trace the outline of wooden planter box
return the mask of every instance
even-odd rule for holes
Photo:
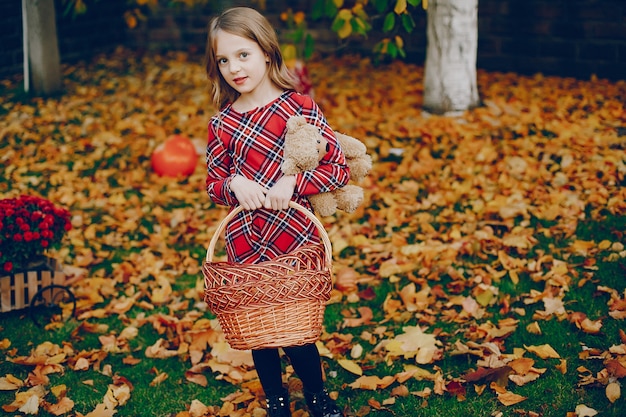
[[[39,290],[52,284],[65,285],[66,278],[60,263],[53,259],[49,259],[47,265],[34,268],[31,270],[17,271],[13,274],[0,277],[0,312],[5,312],[22,309],[29,306],[32,299]]]

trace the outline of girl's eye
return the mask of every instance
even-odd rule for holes
[[[241,52],[240,56],[243,58],[249,57],[247,56],[249,55],[248,52]]]
[[[227,61],[226,58],[221,58],[217,60],[218,64],[218,65],[222,65],[226,64]]]

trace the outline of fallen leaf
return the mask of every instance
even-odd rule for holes
[[[598,414],[598,412],[594,409],[582,404],[578,404],[575,409],[575,413],[577,417],[592,417]]]
[[[605,392],[607,397],[612,404],[616,402],[615,401],[621,397],[621,389],[619,383],[615,382],[610,382],[606,387]]]
[[[24,382],[18,378],[17,378],[11,374],[8,374],[4,377],[0,377],[0,390],[4,391],[11,390],[16,390],[20,388],[24,385]]]
[[[533,346],[528,346],[524,345],[524,348],[530,352],[534,353],[538,356],[543,359],[552,358],[560,358],[560,356],[548,343],[543,345]]]
[[[351,360],[343,359],[339,359],[337,362],[341,367],[354,374],[359,376],[363,375],[363,371],[361,367],[355,362]]]

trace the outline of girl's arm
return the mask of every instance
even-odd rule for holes
[[[232,160],[224,144],[215,133],[213,124],[209,124],[206,157],[207,170],[206,187],[207,192],[212,201],[217,204],[229,206],[235,206],[238,202],[235,195],[230,188],[231,181],[235,176],[234,172],[231,172]]]

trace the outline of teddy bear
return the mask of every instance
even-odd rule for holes
[[[316,126],[307,123],[303,116],[293,116],[287,120],[287,131],[285,136],[284,159],[281,168],[285,175],[293,175],[297,173],[313,169],[317,166],[326,153],[327,143]],[[348,184],[343,187],[330,192],[321,193],[308,196],[315,212],[323,217],[329,216],[335,213],[337,209],[350,213],[355,211],[364,199],[363,188],[355,184]],[[341,148],[344,153],[347,165],[350,169],[350,181],[359,182],[370,172],[372,165],[371,156],[367,154],[367,148],[361,141],[345,134],[335,132]]]

